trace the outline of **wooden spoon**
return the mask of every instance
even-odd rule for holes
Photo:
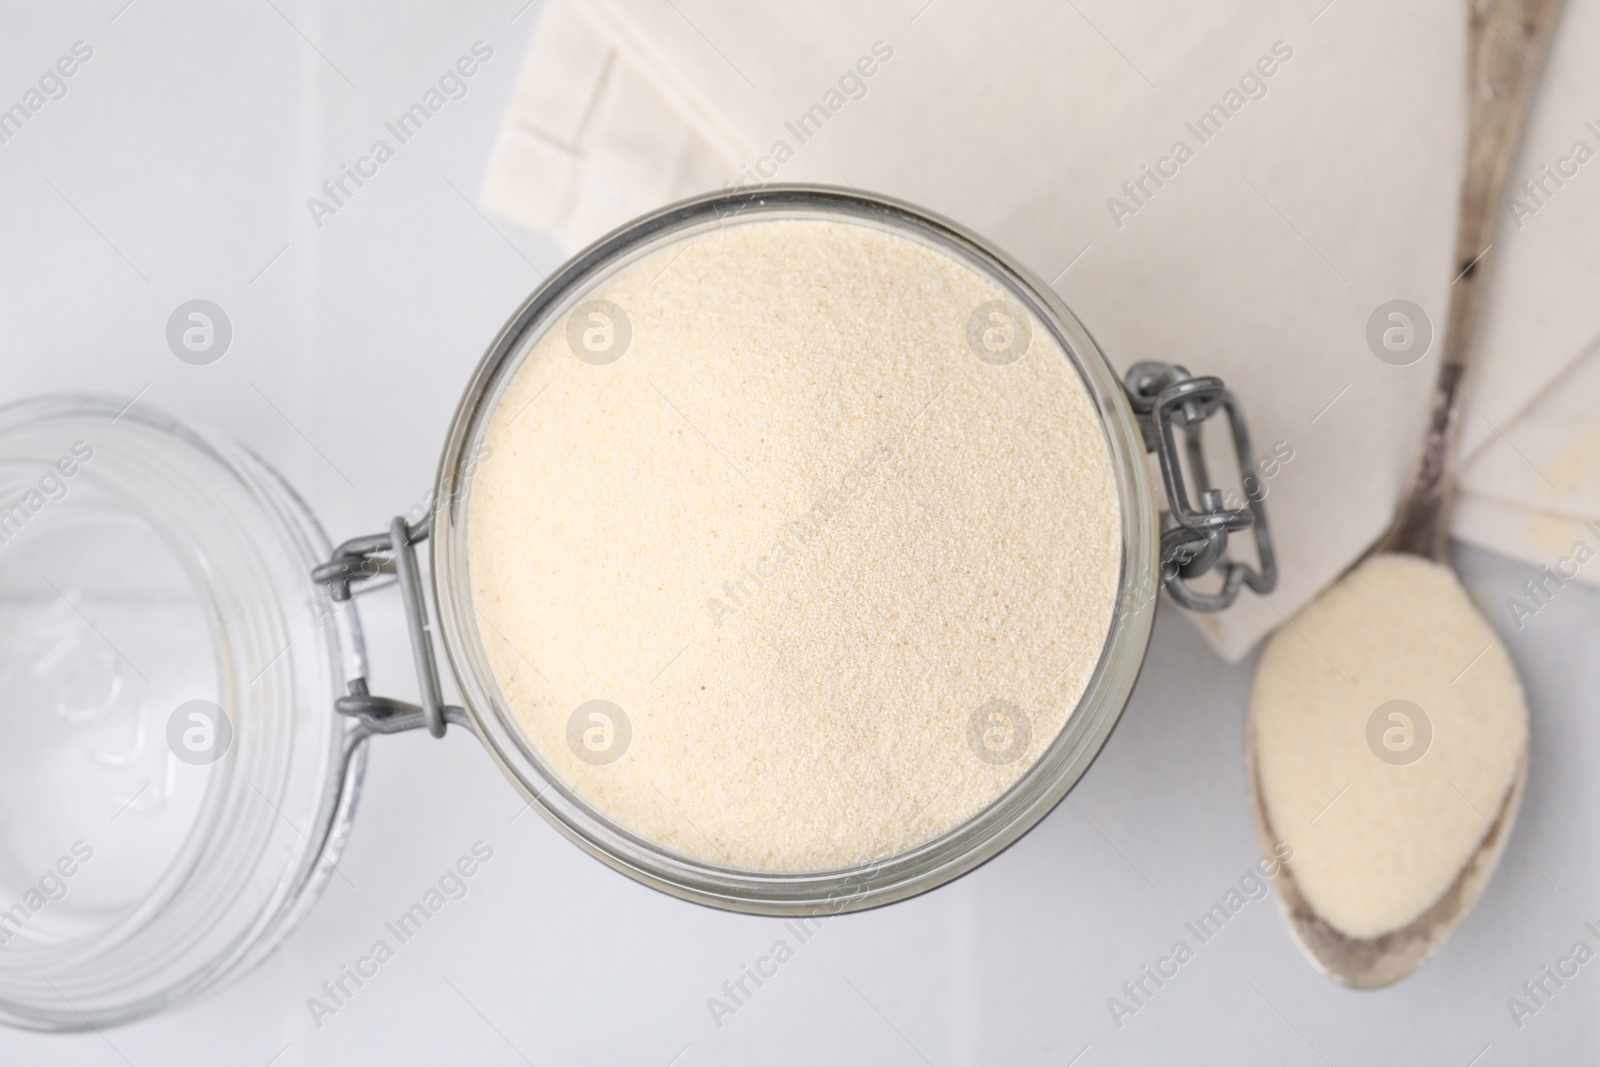
[[[1426,432],[1413,474],[1390,527],[1368,554],[1397,553],[1416,555],[1449,568],[1447,543],[1462,382],[1473,345],[1490,248],[1506,182],[1560,8],[1560,0],[1470,0],[1469,90],[1471,95],[1467,160],[1460,201],[1455,266],[1439,372]],[[1415,971],[1448,939],[1480,896],[1503,851],[1522,795],[1526,773],[1525,752],[1511,785],[1486,834],[1445,893],[1409,925],[1370,940],[1347,936],[1316,913],[1295,884],[1292,860],[1283,865],[1276,886],[1293,934],[1317,967],[1342,984],[1365,988],[1387,985]],[[1247,740],[1248,774],[1255,818],[1263,852],[1270,856],[1284,836],[1274,828],[1264,804],[1253,727]]]

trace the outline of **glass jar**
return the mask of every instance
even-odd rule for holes
[[[401,560],[402,586],[414,591],[410,608],[424,707],[412,717],[441,733],[447,716],[470,726],[534,808],[583,849],[632,878],[687,900],[731,910],[778,916],[859,910],[915,895],[955,878],[1001,851],[1041,819],[1080,778],[1104,743],[1129,696],[1148,642],[1157,591],[1163,582],[1192,608],[1225,607],[1245,581],[1264,593],[1273,585],[1272,559],[1260,502],[1250,491],[1232,502],[1209,484],[1199,451],[1200,426],[1212,413],[1226,410],[1241,470],[1249,471],[1250,451],[1242,420],[1219,380],[1192,378],[1180,368],[1140,363],[1120,382],[1090,336],[1049,287],[979,237],[901,202],[823,187],[791,186],[711,195],[664,208],[604,237],[553,274],[514,315],[481,361],[455,413],[437,474],[430,519],[413,526],[397,519],[388,536],[351,542],[324,572],[337,596],[349,595],[343,576],[371,552]],[[465,528],[469,502],[491,415],[529,351],[549,332],[569,330],[568,318],[607,278],[657,252],[699,234],[767,219],[817,219],[869,226],[937,249],[995,282],[1063,351],[1091,397],[1111,455],[1122,518],[1121,564],[1113,620],[1088,685],[1062,731],[1014,785],[984,810],[949,832],[889,857],[842,869],[794,873],[739,869],[694,858],[645,839],[585,800],[528,742],[497,682],[481,640],[478,608],[473,605]],[[418,579],[406,580],[412,544],[431,535],[431,588],[440,638],[465,707],[442,707]],[[1254,526],[1262,571],[1224,559],[1228,534]],[[1147,449],[1159,453],[1171,508],[1163,514],[1146,467]],[[1221,587],[1200,594],[1188,581],[1216,565],[1223,569]],[[1183,429],[1199,506],[1192,505],[1175,435]],[[346,701],[346,710],[360,715],[364,695]],[[388,716],[391,702],[377,702],[371,710]]]
[[[1039,821],[1083,775],[1116,724],[1144,657],[1160,588],[1195,610],[1223,609],[1245,584],[1266,593],[1275,579],[1264,511],[1247,474],[1253,459],[1241,416],[1221,382],[1163,364],[1139,363],[1120,381],[1085,330],[1045,284],[976,235],[904,203],[832,188],[795,186],[713,194],[667,207],[619,229],[568,261],[510,318],[467,385],[446,439],[427,514],[331,549],[307,509],[263,461],[236,446],[137,407],[82,397],[51,398],[0,409],[0,666],[10,743],[0,754],[0,1020],[28,1028],[77,1029],[128,1021],[220,984],[272,951],[338,870],[371,735],[423,728],[441,737],[450,723],[472,730],[532,806],[583,849],[634,879],[687,900],[735,911],[774,915],[830,914],[881,905],[932,889],[993,857]],[[592,804],[530,746],[489,667],[472,598],[465,522],[491,414],[526,355],[609,277],[670,244],[718,229],[771,219],[818,219],[868,227],[939,252],[986,279],[1061,351],[1086,393],[1104,436],[1121,522],[1115,601],[1091,676],[1060,731],[1008,789],[952,829],[885,857],[831,871],[771,872],[708,862],[644,839]],[[390,576],[399,584],[421,700],[414,705],[371,693],[352,595]],[[1242,497],[1214,485],[1205,468],[1202,428],[1219,413],[1230,426]],[[437,635],[464,703],[446,706],[434,649]],[[1252,532],[1259,570],[1229,557],[1229,534]],[[430,538],[429,581],[424,578],[416,545]],[[1147,457],[1154,452],[1164,485],[1156,490]]]

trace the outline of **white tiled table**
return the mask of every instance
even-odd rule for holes
[[[375,744],[365,797],[343,870],[303,928],[265,966],[207,1001],[103,1035],[47,1036],[0,1030],[0,1064],[58,1064],[667,1063],[1079,1064],[1570,1063],[1593,1057],[1600,1042],[1600,963],[1589,966],[1519,1031],[1505,1001],[1600,919],[1596,764],[1600,595],[1574,588],[1510,639],[1535,703],[1533,772],[1514,845],[1473,917],[1430,967],[1390,991],[1354,994],[1316,976],[1288,940],[1271,901],[1250,904],[1119,1031],[1105,1003],[1243,875],[1256,856],[1242,778],[1242,713],[1251,667],[1221,665],[1170,607],[1164,610],[1140,687],[1111,742],[1075,793],[1024,840],[975,874],[909,903],[832,921],[719,1029],[705,1003],[784,934],[778,922],[698,909],[635,885],[584,855],[530,814],[470,735],[389,737]],[[136,395],[189,420],[222,426],[275,462],[316,507],[335,539],[375,529],[426,491],[448,419],[468,373],[505,316],[561,257],[551,245],[481,216],[470,203],[537,9],[512,0],[445,5],[315,4],[254,0],[202,6],[108,0],[5,10],[0,35],[0,99],[18,95],[77,40],[95,54],[0,153],[0,401],[62,389]],[[316,1025],[306,1003],[479,839],[495,849],[464,899],[447,907],[338,1013]],[[318,229],[304,203],[480,38],[495,50],[468,87]],[[231,352],[212,367],[184,366],[165,348],[164,325],[173,307],[198,296],[221,304],[235,327]],[[366,608],[377,673],[398,694],[409,667],[393,603],[378,593]],[[1522,570],[1477,553],[1464,562],[1497,622]]]

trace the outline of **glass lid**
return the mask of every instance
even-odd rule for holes
[[[18,1025],[62,1030],[125,1021],[166,1006],[259,960],[287,932],[332,872],[359,776],[360,754],[345,751],[346,725],[330,708],[344,684],[345,657],[360,654],[353,612],[333,612],[307,573],[328,547],[305,508],[261,461],[226,442],[201,436],[147,409],[93,398],[56,397],[0,408],[0,720],[7,742],[0,746],[0,1018]]]

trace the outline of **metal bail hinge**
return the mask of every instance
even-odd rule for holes
[[[1140,362],[1129,369],[1123,381],[1142,432],[1146,448],[1157,453],[1169,508],[1161,513],[1160,567],[1163,582],[1177,604],[1195,611],[1218,611],[1230,605],[1245,582],[1260,595],[1270,592],[1276,585],[1276,568],[1261,488],[1243,416],[1231,394],[1217,377],[1193,377],[1181,366],[1156,362]],[[1226,411],[1245,499],[1214,486],[1208,476],[1201,433],[1204,422],[1220,409]],[[1229,535],[1252,527],[1260,570],[1227,557]],[[1223,581],[1215,592],[1205,593],[1193,589],[1188,582],[1220,566]],[[1173,431],[1176,425],[1184,431],[1184,448],[1181,454]],[[1192,503],[1187,486],[1192,481],[1198,494],[1198,506]]]
[[[433,653],[426,604],[417,563],[415,545],[429,536],[429,519],[410,526],[400,516],[392,520],[387,533],[351,539],[336,548],[329,562],[313,569],[313,580],[325,586],[331,599],[341,602],[349,600],[355,591],[351,583],[370,581],[381,574],[393,573],[398,578],[422,702],[420,706],[370,694],[366,677],[356,677],[348,683],[349,693],[336,701],[336,711],[359,720],[369,733],[396,733],[425,726],[434,737],[443,737],[447,722],[472,728],[464,709],[443,704],[436,660]]]

